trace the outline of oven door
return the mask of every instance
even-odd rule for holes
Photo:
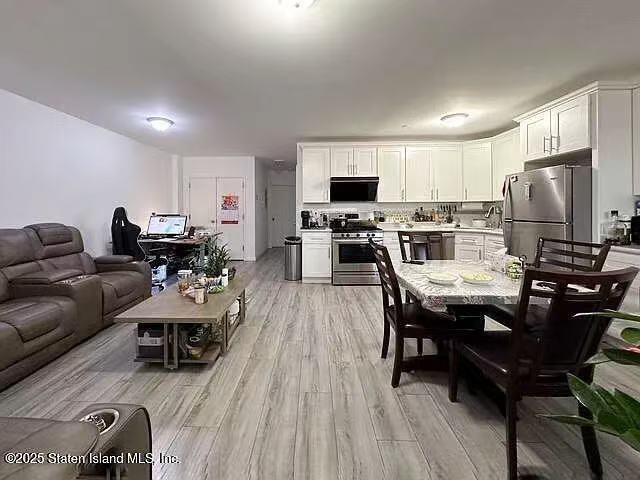
[[[377,272],[374,254],[372,249],[367,240],[359,239],[334,239],[332,247],[333,267],[333,272]]]

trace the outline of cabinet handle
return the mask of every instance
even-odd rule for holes
[[[550,138],[550,154],[553,149],[553,140],[554,138],[557,139],[556,144],[556,152],[559,152],[559,136],[555,136],[551,135]]]
[[[357,176],[359,173],[359,168],[357,164],[355,164],[354,166],[355,168],[355,172]]]
[[[331,259],[331,248],[329,245],[328,250],[328,258]]]
[[[430,194],[431,200],[434,200],[434,192],[432,187],[431,192],[431,196]]]
[[[440,199],[439,198],[439,189],[436,189],[436,200]]]
[[[401,200],[403,200],[404,202],[405,198],[405,190],[403,189],[401,189]]]
[[[543,152],[545,153],[551,153],[551,149],[550,147],[548,152],[547,151],[547,140],[549,140],[551,145],[551,139],[545,136],[544,138],[543,136]]]
[[[465,200],[469,199],[468,198],[468,191],[466,187],[465,189]]]

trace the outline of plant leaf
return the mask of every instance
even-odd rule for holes
[[[633,426],[634,422],[632,418],[628,413],[624,406],[620,404],[615,396],[610,392],[604,388],[597,385],[593,385],[594,390],[597,392],[607,405],[609,411],[620,417],[631,426]]]
[[[596,419],[596,428],[605,432],[620,435],[629,430],[632,426],[626,419],[608,410],[601,410]]]
[[[634,424],[636,429],[640,429],[640,402],[629,395],[617,389],[614,389],[614,396],[619,404],[624,408],[627,413],[627,416],[631,419]]]
[[[588,360],[587,360],[586,364],[599,364],[606,363],[611,361],[604,353],[600,352],[599,352],[594,355]]]
[[[621,336],[626,342],[636,346],[640,345],[640,328],[628,327],[622,330]]]
[[[616,311],[610,310],[605,310],[601,312],[589,312],[579,313],[573,316],[578,317],[591,316],[593,315],[605,317],[617,319],[627,320],[636,322],[640,322],[640,315],[636,314]]]
[[[592,387],[577,377],[571,374],[568,374],[569,386],[574,397],[587,408],[597,417],[600,412],[608,408],[605,402]]]
[[[620,437],[627,444],[640,453],[640,429],[630,429],[622,434]]]
[[[546,418],[561,423],[582,426],[595,426],[595,422],[591,420],[575,415],[561,415],[543,414],[537,415],[542,418]]]
[[[607,348],[609,349],[603,349],[603,354],[611,360],[617,363],[625,365],[635,365],[640,366],[640,352],[623,349]]]

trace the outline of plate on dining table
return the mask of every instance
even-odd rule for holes
[[[478,285],[489,285],[495,280],[494,276],[486,272],[464,272],[460,274],[460,275],[464,282],[466,283]]]
[[[448,272],[428,272],[426,275],[428,280],[433,283],[441,285],[453,285],[458,279],[458,275]]]

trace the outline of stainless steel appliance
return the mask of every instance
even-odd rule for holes
[[[302,228],[305,229],[310,228],[310,218],[311,216],[310,211],[306,210],[302,210],[301,213],[302,224]]]
[[[368,243],[370,238],[379,243],[383,240],[383,232],[370,222],[355,221],[349,221],[345,227],[333,227],[332,240],[332,256],[333,260],[332,269],[333,285],[376,285],[380,283],[373,251]]]
[[[535,256],[537,242],[540,237],[590,242],[592,238],[592,174],[591,167],[561,165],[529,171],[507,176],[507,181],[504,205],[504,220],[503,224],[505,245],[511,255],[519,256],[525,255],[530,262]]]
[[[330,202],[375,202],[377,198],[378,185],[379,181],[379,177],[331,177],[330,188]]]

